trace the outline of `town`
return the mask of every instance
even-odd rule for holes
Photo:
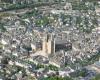
[[[100,1],[98,0],[0,0],[0,80],[100,80]]]

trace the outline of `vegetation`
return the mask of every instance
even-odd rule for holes
[[[70,72],[70,76],[74,78],[81,77],[86,77],[88,74],[88,70],[84,68],[80,70],[76,70],[75,72],[71,73]]]
[[[13,65],[9,67],[8,67],[11,72],[12,73],[8,76],[10,76],[17,73],[22,70],[22,67],[16,66],[17,65]]]
[[[6,30],[6,28],[4,28],[4,24],[2,23],[0,23],[0,30],[1,32],[5,32]]]
[[[59,68],[50,64],[48,67],[51,71],[52,70],[57,71],[58,69]]]
[[[35,10],[30,11],[32,12],[27,12],[24,14],[20,16],[20,17],[24,19],[27,18],[32,18],[30,17],[35,16],[39,13]]]
[[[100,53],[98,52],[99,53],[95,53],[95,55],[93,55],[89,58],[86,59],[82,61],[81,60],[77,60],[74,65],[78,64],[77,63],[81,65],[79,66],[86,66],[92,64],[97,61],[98,61],[100,57]]]
[[[49,68],[47,69],[57,71],[58,69],[58,67],[51,65],[51,64],[47,66],[40,64],[38,64],[36,68],[36,69],[43,68]]]
[[[86,7],[85,2],[79,2],[81,3],[73,2],[72,4],[72,8],[75,10],[93,10],[94,12],[95,8],[95,7],[91,5],[87,6]]]
[[[23,3],[24,4],[19,3],[15,4],[10,4],[5,7],[7,8],[5,8],[0,12],[6,11],[13,10],[17,9],[15,10],[26,8],[32,8],[40,6],[44,5],[43,6],[55,4],[58,4],[56,2],[52,3],[53,2],[49,3],[44,2],[40,2],[38,3],[28,3],[30,4],[26,3],[25,4]]]
[[[27,78],[27,80],[36,80],[36,78],[32,76],[28,75]]]
[[[40,64],[37,64],[37,65],[36,69],[43,68],[44,68],[44,65]]]
[[[38,26],[42,26],[43,25],[44,26],[48,24],[49,24],[49,21],[48,17],[44,16],[43,17],[36,19],[35,24]]]
[[[0,13],[0,18],[4,17],[13,16],[13,14],[5,13]]]
[[[1,0],[2,2],[11,3],[13,1],[11,0]]]
[[[84,69],[82,70],[77,73],[79,77],[80,76],[83,77],[87,76],[87,71]]]
[[[1,62],[3,65],[7,65],[8,63],[9,58],[5,57],[3,58],[2,58]]]
[[[0,49],[2,49],[3,45],[0,41]]]
[[[27,7],[27,5],[23,4],[24,5],[16,4],[12,4],[8,6],[7,9],[4,10],[10,10],[17,9],[21,9]]]
[[[81,16],[76,17],[76,25],[77,25],[77,29],[78,29],[83,32],[82,32],[91,33],[92,30],[93,29],[95,28],[95,26],[98,26],[97,19],[95,18],[95,15],[92,16],[94,18],[90,20],[89,18],[85,17],[83,18]],[[90,17],[92,17],[90,16]],[[90,24],[90,23],[92,23]],[[91,25],[91,24],[93,24]]]
[[[56,76],[51,76],[53,77],[49,77],[41,79],[42,80],[73,80],[73,79],[68,77],[64,77],[64,78]]]
[[[100,74],[99,74],[95,76],[92,80],[100,80]]]

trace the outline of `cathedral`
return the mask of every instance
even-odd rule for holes
[[[55,52],[55,41],[54,36],[50,34],[46,34],[44,38],[43,37],[42,50],[45,55],[47,55],[54,54]]]

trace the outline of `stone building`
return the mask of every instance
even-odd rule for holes
[[[55,43],[54,36],[50,34],[45,34],[47,35],[43,38],[42,49],[43,53],[46,53],[48,55],[56,53],[55,52]]]

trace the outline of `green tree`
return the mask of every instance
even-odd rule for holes
[[[74,80],[72,78],[66,77],[63,78],[58,76],[51,76],[53,77],[49,77],[41,79],[42,80]]]
[[[92,80],[100,80],[100,74],[99,74],[95,76]]]
[[[3,23],[0,23],[0,30],[3,32],[7,31],[6,30],[6,28],[5,28]]]

